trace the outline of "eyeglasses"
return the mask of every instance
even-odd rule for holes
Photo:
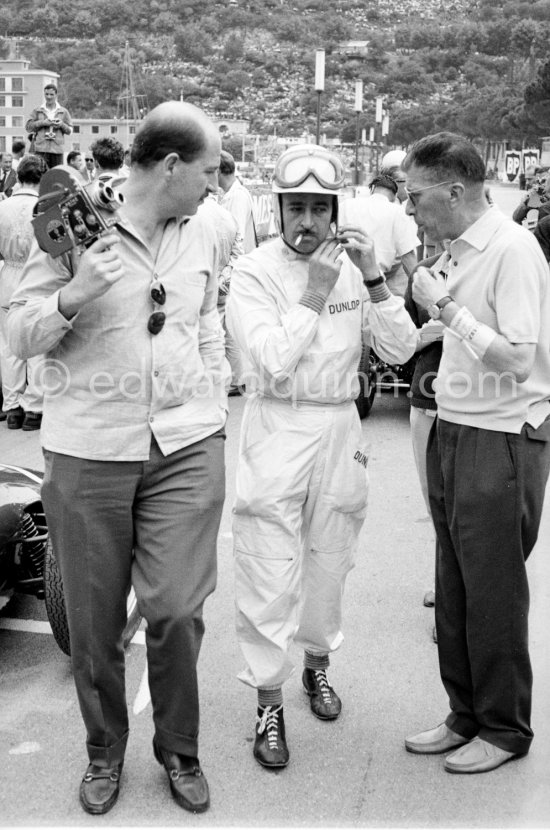
[[[453,183],[452,179],[447,181],[441,182],[423,187],[410,191],[405,186],[404,190],[407,197],[411,202],[414,207],[417,203],[416,197],[419,194],[427,190],[443,186],[449,184]]]
[[[150,295],[154,304],[162,306],[166,303],[166,293],[164,288],[158,277],[154,274],[150,289]],[[163,329],[166,319],[166,314],[162,311],[154,311],[148,319],[147,328],[151,334],[156,335]]]
[[[85,158],[85,161],[88,162],[92,162],[95,160],[92,158]]]
[[[335,191],[340,189],[344,183],[344,168],[340,160],[332,154],[327,153],[323,148],[309,148],[305,153],[303,148],[286,151],[277,162],[273,178],[275,184],[282,188],[290,188],[300,186],[309,176],[313,176],[322,187]]]

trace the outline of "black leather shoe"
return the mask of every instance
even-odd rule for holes
[[[40,429],[42,420],[42,413],[27,411],[25,414],[22,426],[23,431],[29,431],[36,430]]]
[[[21,407],[17,407],[7,411],[7,425],[8,429],[18,429],[22,428],[25,413]]]
[[[164,749],[153,738],[153,746],[155,758],[167,771],[172,794],[176,802],[185,809],[194,813],[200,813],[206,811],[210,804],[208,783],[201,769],[199,760],[193,757],[177,754]]]
[[[310,699],[310,707],[313,713],[319,718],[323,720],[329,720],[336,719],[340,714],[342,706],[341,701],[336,693],[328,681],[325,669],[317,670],[306,668],[303,672],[302,680],[304,688]]]
[[[423,600],[423,605],[426,607],[435,607],[435,590],[430,590],[425,593]]]
[[[273,769],[286,767],[289,761],[289,752],[286,742],[283,709],[282,705],[276,708],[270,706],[258,708],[257,712],[255,741],[253,751],[254,757],[262,766]]]
[[[120,778],[123,762],[111,768],[101,768],[93,764],[89,764],[80,786],[79,796],[81,805],[86,812],[95,815],[103,814],[109,811],[115,804],[119,794]]]

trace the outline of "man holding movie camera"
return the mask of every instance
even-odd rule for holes
[[[114,228],[102,233],[90,246],[54,255],[34,245],[21,285],[12,299],[8,323],[11,347],[21,358],[47,351],[49,370],[42,429],[45,469],[42,496],[49,529],[63,579],[70,635],[73,673],[86,732],[89,763],[80,786],[80,802],[86,813],[105,814],[117,801],[129,730],[125,689],[123,636],[128,591],[132,583],[146,627],[148,673],[155,728],[153,747],[155,758],[167,771],[173,798],[186,810],[203,813],[209,806],[209,789],[198,759],[199,710],[197,664],[204,628],[202,606],[216,583],[216,542],[224,495],[224,432],[228,371],[217,307],[218,241],[210,221],[194,214],[207,196],[216,192],[221,145],[217,129],[199,109],[180,102],[165,102],[148,114],[134,139],[131,170]],[[54,217],[50,220],[61,237],[71,231]],[[55,246],[46,222],[45,242]],[[65,172],[61,169],[48,171],[50,178]]]

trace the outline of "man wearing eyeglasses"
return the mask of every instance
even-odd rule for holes
[[[96,166],[94,158],[90,151],[85,154],[84,161],[84,168],[82,171],[82,175],[86,182],[92,182],[96,176]]]
[[[239,259],[233,271],[227,311],[227,323],[244,357],[247,398],[241,433],[233,527],[236,577],[237,635],[246,666],[238,677],[258,693],[253,755],[267,769],[282,769],[290,762],[284,722],[282,686],[295,671],[289,650],[293,641],[305,652],[302,684],[309,697],[312,714],[325,722],[338,718],[342,703],[327,677],[329,655],[342,645],[342,596],[347,575],[354,565],[357,540],[366,514],[368,457],[354,400],[359,390],[357,372],[363,337],[390,363],[402,363],[414,353],[417,332],[400,299],[391,294],[379,269],[373,242],[360,225],[339,223],[338,195],[344,185],[344,169],[338,156],[316,145],[299,145],[284,152],[274,168],[273,206],[280,237]]]
[[[66,597],[74,677],[87,735],[88,766],[80,787],[80,803],[87,813],[105,814],[117,800],[128,734],[122,635],[126,620],[126,597],[132,582],[146,623],[149,682],[155,727],[154,756],[167,770],[172,795],[181,807],[199,813],[209,807],[208,786],[198,759],[198,693],[196,665],[204,629],[201,609],[216,582],[216,540],[224,495],[224,432],[228,375],[217,305],[218,241],[211,222],[196,215],[199,205],[216,189],[221,140],[212,122],[195,106],[167,101],[145,118],[132,147],[132,166],[115,226],[85,251],[53,259],[34,245],[23,281],[10,310],[10,343],[20,357],[48,351],[50,372],[43,377],[46,388],[42,434],[46,468],[42,495],[53,545],[61,569]]]
[[[436,622],[440,671],[451,709],[443,724],[405,739],[406,749],[417,754],[449,753],[444,766],[448,772],[472,774],[489,771],[528,752],[533,738],[530,720],[532,677],[528,647],[529,592],[525,563],[536,542],[550,460],[550,300],[548,266],[534,236],[489,204],[484,190],[485,165],[472,143],[452,133],[439,133],[417,141],[402,164],[407,174],[408,211],[420,227],[435,240],[450,239],[447,278],[419,267],[414,280],[413,298],[445,326],[443,352],[435,387],[438,414],[427,445],[427,471],[430,504],[439,544],[436,571]]]

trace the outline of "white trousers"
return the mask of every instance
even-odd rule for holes
[[[44,362],[44,355],[39,355],[27,360],[22,360],[13,354],[7,342],[7,309],[0,306],[0,360],[3,400],[3,410],[7,411],[21,406],[25,412],[43,412],[43,391],[41,385],[41,373]]]
[[[237,637],[247,665],[238,678],[257,689],[281,686],[295,669],[288,653],[292,641],[311,653],[328,654],[342,644],[342,601],[346,576],[354,565],[357,539],[365,518],[368,492],[367,454],[355,403],[333,406],[304,405],[254,396],[247,401],[242,426],[233,527],[235,559]]]
[[[238,345],[226,326],[225,313],[225,305],[221,306],[217,306],[225,337],[225,356],[229,363],[231,370],[231,387],[235,387],[240,386],[243,381],[243,361],[240,349]]]

